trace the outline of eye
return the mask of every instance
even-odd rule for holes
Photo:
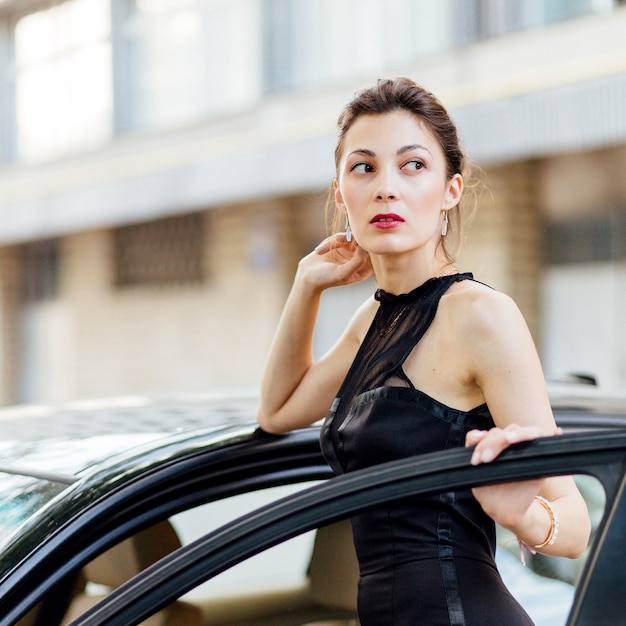
[[[370,164],[362,162],[353,165],[350,169],[351,172],[364,173],[370,173],[374,171],[374,169]]]
[[[413,171],[417,171],[421,170],[425,168],[425,164],[422,160],[418,159],[415,159],[408,162],[404,165],[403,164],[403,169],[407,169]]]

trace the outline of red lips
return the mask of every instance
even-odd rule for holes
[[[386,214],[378,214],[371,219],[369,223],[379,228],[384,229],[393,228],[404,222],[404,219],[396,214],[392,213],[388,213]]]

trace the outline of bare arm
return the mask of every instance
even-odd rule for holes
[[[551,409],[538,356],[529,332],[519,310],[507,296],[493,292],[482,294],[471,304],[468,317],[471,328],[465,328],[464,334],[470,368],[496,423],[496,428],[489,431],[474,431],[468,434],[467,445],[475,445],[471,463],[490,462],[504,449],[513,443],[538,437],[558,434]],[[548,500],[560,523],[557,538],[554,543],[541,548],[542,553],[573,557],[579,556],[587,545],[590,531],[590,523],[586,506],[571,477],[556,477],[474,489],[474,493],[485,511],[496,521],[516,534],[523,542],[532,547],[543,544],[550,535],[553,521],[549,512],[534,496],[540,495]]]
[[[317,249],[300,261],[294,282],[280,319],[267,361],[262,382],[260,403],[257,418],[260,426],[268,432],[279,433],[308,425],[325,415],[359,347],[367,312],[360,310],[337,343],[327,354],[316,362],[313,357],[312,340],[322,292],[329,287],[357,282],[371,275],[369,256],[354,244],[347,243],[341,234],[321,243]]]

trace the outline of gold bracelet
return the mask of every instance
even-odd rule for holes
[[[545,541],[532,547],[536,550],[539,550],[549,545],[553,545],[557,538],[559,527],[559,520],[550,502],[544,497],[538,495],[533,498],[546,509],[550,517],[551,525],[549,533]]]

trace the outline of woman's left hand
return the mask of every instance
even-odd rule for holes
[[[515,527],[520,521],[532,503],[534,497],[538,494],[545,479],[535,479],[535,480],[512,482],[473,488],[472,492],[486,513],[496,522],[507,528]],[[467,433],[465,445],[469,447],[475,446],[470,462],[474,465],[491,462],[504,450],[514,443],[531,440],[546,435],[537,427],[511,424],[503,428],[495,427],[489,430],[473,430]]]

